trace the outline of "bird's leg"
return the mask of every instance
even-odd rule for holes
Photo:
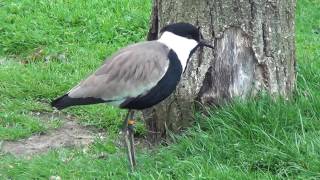
[[[135,122],[134,117],[134,112],[133,109],[130,113],[129,111],[128,129],[129,138],[130,144],[130,150],[132,162],[133,167],[134,166],[136,166],[135,150],[134,139],[134,126]]]
[[[123,128],[122,131],[124,135],[126,131],[127,132],[128,127],[128,123],[130,111],[129,109],[124,120],[123,124]]]
[[[133,136],[133,131],[132,122],[135,122],[131,119],[133,119],[134,112],[131,110],[129,110],[126,116],[123,126],[123,132],[125,144],[128,152],[128,158],[132,172],[136,163],[135,164],[135,159],[134,152],[132,152],[132,150],[134,151],[133,140],[131,139]]]

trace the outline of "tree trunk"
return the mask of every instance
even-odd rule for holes
[[[158,31],[167,24],[178,22],[187,22],[200,27],[205,39],[211,39],[216,49],[212,50],[207,48],[199,49],[192,57],[189,64],[175,93],[160,104],[143,112],[149,133],[149,140],[154,143],[167,136],[167,130],[177,131],[193,122],[193,113],[195,102],[199,102],[204,105],[213,104],[217,105],[234,97],[242,97],[253,96],[262,90],[270,93],[287,97],[293,90],[295,83],[295,48],[294,39],[295,24],[294,20],[296,0],[181,0],[154,0],[151,25],[148,37],[149,40],[157,39]]]

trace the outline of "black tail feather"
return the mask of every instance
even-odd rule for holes
[[[66,94],[56,99],[51,102],[51,106],[57,108],[59,110],[61,110],[71,106],[82,105],[94,104],[108,102],[98,98],[89,97],[83,98],[72,98],[67,95],[69,94]]]
[[[57,108],[59,110],[63,109],[72,105],[69,103],[71,102],[69,96],[68,98],[68,94],[66,94],[56,99],[51,102],[51,106]]]

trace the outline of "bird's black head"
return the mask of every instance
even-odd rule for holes
[[[170,32],[175,34],[189,39],[193,39],[197,41],[201,40],[200,39],[201,34],[199,30],[199,29],[192,25],[188,23],[176,23],[168,25],[161,29],[160,33],[166,32],[164,31]]]
[[[205,40],[204,40],[202,35],[199,29],[201,29],[192,25],[192,24],[180,22],[181,23],[176,23],[168,25],[164,27],[160,30],[160,33],[166,32],[170,32],[182,37],[189,38],[187,39],[192,39],[198,42],[200,46],[206,46],[212,48],[214,48]]]

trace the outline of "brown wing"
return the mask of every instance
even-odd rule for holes
[[[93,74],[69,91],[68,95],[72,98],[84,98],[89,97],[100,98],[107,101],[114,100],[121,101],[128,97],[135,97],[145,93],[157,84],[164,75],[168,67],[169,63],[168,57],[169,49],[164,45],[155,41],[148,41],[150,42],[139,43],[128,47],[121,50],[109,59]]]

